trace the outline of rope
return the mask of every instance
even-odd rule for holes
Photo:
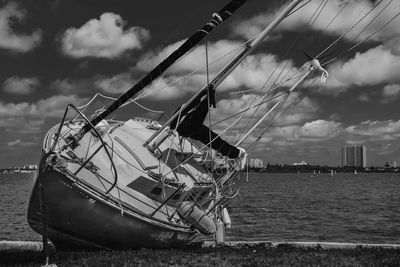
[[[237,120],[235,122],[230,125],[226,128],[212,140],[208,143],[203,145],[200,149],[201,150],[207,147],[215,140],[228,130],[235,124]],[[192,155],[182,162],[177,166],[175,168],[171,169],[172,170],[165,175],[167,175],[174,171],[182,165],[186,163],[194,157],[194,155]]]
[[[212,93],[210,90],[209,70],[208,55],[208,40],[209,39],[205,38],[205,47],[206,73],[207,91],[207,104],[209,109],[210,107],[211,102],[210,97],[211,97],[210,93]],[[211,130],[212,132],[211,123],[211,113],[212,112],[208,111],[208,122],[209,126],[208,128],[209,136],[209,140],[213,139],[212,138]],[[212,153],[211,154],[211,170],[214,167],[213,160],[214,159]]]
[[[277,112],[272,119],[271,123],[269,125],[265,126],[260,135],[249,147],[248,151],[250,152],[253,150],[256,143],[259,142],[266,132],[266,130],[274,125],[278,119],[284,115],[295,102],[295,100],[293,100],[285,109],[279,116],[277,116]],[[319,76],[316,76],[305,89],[306,90],[311,87],[318,77]],[[286,100],[282,102],[285,103],[286,101]],[[299,102],[301,102],[300,100]]]
[[[348,54],[354,49],[366,41],[373,36],[378,32],[387,26],[400,16],[400,11],[395,15],[387,22],[375,31],[368,36],[351,47],[344,52],[340,54],[339,54],[333,58],[322,64],[320,65],[323,66],[324,66],[332,62],[338,58]]]
[[[382,0],[378,3],[365,14],[354,24],[345,31],[345,33],[340,36],[334,41],[326,48],[318,54],[315,58],[318,58],[323,54],[330,49],[335,45],[347,34],[352,30],[368,16],[383,0]],[[393,1],[394,0],[391,0],[390,3]]]
[[[312,26],[321,14],[327,3],[327,0],[322,2],[321,2],[317,8],[308,20],[307,23],[310,26]],[[304,33],[304,32],[306,28],[305,26],[297,35],[295,40],[292,43],[289,48],[285,53],[284,58],[290,54],[293,50],[300,38]],[[251,117],[247,122],[246,124],[242,129],[240,134],[237,138],[238,141],[241,137],[242,137],[245,132],[245,130],[250,124],[250,123],[259,109],[260,107],[259,105],[256,110],[253,113]],[[288,60],[276,78],[273,84],[277,84],[276,83],[288,64]],[[277,65],[274,70],[268,78],[266,82],[267,83],[279,66],[280,65]],[[253,104],[256,98],[255,96],[249,105]],[[282,79],[288,75],[290,71],[291,70],[289,70]],[[314,22],[311,22],[313,19],[314,18]],[[264,86],[266,85],[265,83]]]
[[[352,1],[350,0],[346,2],[339,11],[331,20],[323,30],[319,36],[318,40],[320,40],[323,34],[326,32],[329,27],[336,19],[342,12],[347,5]]]
[[[323,9],[325,8],[327,1],[323,0],[325,1],[321,2],[317,8],[308,20],[307,23],[310,26],[312,26],[320,15]],[[304,33],[306,29],[306,27],[304,27],[297,35],[295,40],[292,43],[289,48],[285,53],[283,58],[284,58],[291,54],[294,48]],[[258,106],[258,107],[254,112],[251,118],[247,121],[246,126],[242,129],[240,134],[237,138],[238,141],[243,135],[245,131],[245,130],[249,125],[251,121],[254,117],[260,106]],[[277,77],[276,78],[273,84],[274,85],[276,84],[279,78],[280,77],[287,66],[288,65],[288,61],[287,61]],[[264,85],[265,86],[266,84],[275,72],[279,66],[280,64],[275,67],[275,68],[268,78]],[[254,97],[249,106],[253,104],[256,99],[256,97]],[[290,69],[286,74],[282,79],[288,75],[290,71]],[[311,22],[313,19],[315,15],[315,18],[313,22]]]
[[[168,87],[186,79],[191,76],[198,72],[204,71],[206,67],[202,67],[198,69],[197,69],[178,79],[176,79],[170,83],[163,87],[158,88],[155,90],[149,92],[144,92],[135,98],[135,100],[139,100],[148,96],[153,95],[158,92]],[[247,44],[251,42],[254,38],[252,38],[236,48],[228,52],[210,63],[207,65],[212,65],[217,63],[225,58],[229,55],[247,46]],[[165,77],[166,73],[160,77]],[[155,81],[158,82],[159,80]]]

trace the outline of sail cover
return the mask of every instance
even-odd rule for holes
[[[213,14],[213,18],[200,29],[191,36],[177,49],[145,76],[141,80],[125,93],[123,94],[115,101],[103,112],[98,116],[94,118],[91,122],[92,125],[96,125],[130,99],[136,94],[156,79],[181,57],[195,46],[219,24],[226,20],[239,8],[248,0],[233,0],[224,7],[218,12]],[[81,130],[77,137],[78,139],[88,132],[91,128],[90,124],[86,124]]]

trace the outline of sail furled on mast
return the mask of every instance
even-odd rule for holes
[[[182,45],[159,64],[136,84],[124,94],[123,94],[115,101],[103,112],[92,120],[91,123],[94,126],[113,112],[130,99],[136,94],[150,84],[168,69],[173,64],[180,58],[195,46],[218,25],[229,18],[230,16],[248,0],[233,0],[215,14],[214,12],[212,19],[208,22],[200,29],[187,39]],[[79,138],[92,129],[90,124],[85,124],[78,135]]]

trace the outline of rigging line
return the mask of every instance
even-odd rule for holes
[[[280,82],[273,85],[263,86],[265,87],[259,87],[247,90],[240,91],[234,92],[230,92],[229,94],[243,93],[245,92],[261,90],[265,88],[270,88],[279,86],[285,83],[294,79],[296,79],[302,76],[303,76],[304,72],[303,73],[299,75],[293,76],[285,80],[281,80]],[[285,78],[289,73],[288,71],[283,78]]]
[[[164,174],[164,171],[167,165],[166,162],[168,162],[170,154],[172,147],[173,143],[174,144],[173,140],[175,139],[173,137],[172,140],[171,140],[167,155],[166,159],[164,163],[164,166],[162,170],[160,170],[162,174],[163,172]],[[182,105],[179,109],[178,120],[176,121],[179,121],[181,116],[182,110]],[[177,123],[174,130],[176,131],[178,127],[179,124]],[[183,152],[183,150],[181,147],[181,151]]]
[[[345,33],[340,36],[334,41],[326,48],[318,54],[315,58],[318,58],[334,46],[342,39],[343,39],[345,35],[349,33],[351,31],[367,17],[383,0],[373,7],[365,14],[354,24],[345,31]],[[392,2],[393,0],[389,1]]]
[[[211,89],[209,85],[210,85],[209,73],[208,50],[208,38],[205,38],[205,51],[206,69],[206,73],[207,91],[207,100],[208,110],[210,107],[211,102],[210,97],[211,97],[210,92]],[[209,137],[210,142],[212,138],[211,130],[212,132],[211,125],[211,113],[209,109],[208,112],[208,117],[209,131],[208,129]],[[213,156],[212,152],[211,155],[211,167],[212,169],[214,164],[212,163],[214,159]]]
[[[269,125],[265,126],[260,136],[251,144],[249,149],[248,150],[250,153],[253,149],[253,146],[258,142],[259,142],[266,132],[268,128],[270,128],[275,124],[278,119],[284,115],[295,102],[295,100],[293,100],[286,108],[277,118],[275,113],[275,117]],[[312,85],[317,80],[318,76],[317,76],[313,78],[313,79],[307,87],[305,87],[305,90],[309,89]],[[298,102],[299,103],[302,101]]]
[[[297,35],[295,39],[291,44],[290,46],[286,51],[282,58],[285,58],[289,56],[293,51],[298,42],[304,33],[307,27],[303,27],[302,29]],[[318,7],[314,10],[313,14],[310,17],[307,22],[307,24],[309,27],[313,25],[315,21],[312,24],[311,22],[313,18],[321,7],[324,2],[321,2]],[[270,86],[273,87],[276,83],[276,82],[285,69],[288,63],[288,60],[275,80],[275,82]],[[274,69],[272,73],[269,76],[267,80],[264,85],[267,83],[278,68],[281,63],[279,63]],[[255,89],[251,89],[249,90],[244,90],[237,93],[241,93],[251,91]],[[307,1],[304,5],[300,6],[302,7],[309,3],[311,1]],[[290,70],[283,76],[286,77],[290,71]],[[260,87],[263,88],[265,87]]]
[[[249,153],[254,150],[255,145],[263,136],[266,132],[267,128],[269,128],[271,124],[269,125],[267,125],[262,132],[256,139],[257,140],[253,141],[248,148]],[[283,106],[286,102],[288,98],[289,98],[290,92],[287,92],[280,101],[283,101],[278,105]],[[272,122],[273,121],[279,112],[275,112],[272,118]]]
[[[312,27],[321,14],[323,10],[328,2],[328,0],[325,1],[327,2],[324,1],[323,0],[315,10],[307,22],[308,27]],[[296,38],[294,42],[290,48],[290,50],[293,50],[294,49],[294,45],[298,42],[300,38],[304,33],[307,28],[305,26],[299,33]],[[275,82],[276,84],[276,82],[282,74],[283,72],[286,68],[288,64],[288,62],[287,61],[285,65],[282,69],[277,78]],[[291,68],[291,69],[286,72],[286,74],[282,77],[281,81],[287,76],[288,76],[291,71],[292,71],[294,67]],[[318,14],[318,15],[315,14],[319,13]],[[348,0],[350,1],[352,0]]]
[[[256,112],[258,111],[261,106],[258,106],[256,110],[253,113],[251,117],[247,122],[246,126],[242,128],[241,132],[238,139],[242,138],[242,135],[245,134],[245,131],[254,117],[255,117]],[[286,77],[290,70],[286,73],[286,74],[282,79],[285,77]],[[253,104],[255,99],[255,96],[254,98],[251,104]],[[273,82],[276,83],[277,79]],[[273,89],[269,90],[272,91],[272,90]]]
[[[330,26],[342,12],[345,8],[351,1],[352,0],[350,0],[346,2],[339,11],[331,20],[323,30],[320,34],[318,38],[318,41],[321,40],[322,36],[327,30]]]
[[[325,0],[323,3],[323,5],[321,9],[320,9],[313,22],[312,21],[312,25],[314,24],[321,14],[326,5],[327,5],[328,1],[329,0]]]
[[[369,26],[374,22],[372,21],[375,21],[382,12],[387,8],[389,4],[391,4],[392,1],[391,1],[376,15],[375,16],[359,33],[354,37],[352,41],[354,42]],[[383,0],[379,1],[382,2],[383,2]]]
[[[167,88],[169,86],[179,82],[180,81],[184,80],[198,72],[199,72],[205,69],[205,67],[200,67],[202,68],[197,69],[178,79],[177,79],[170,83],[166,86],[159,88],[151,92],[144,92],[139,95],[140,96],[135,97],[135,100],[138,100],[148,96],[156,93],[163,89]],[[230,51],[218,58],[211,62],[209,65],[212,65],[217,63],[231,54],[232,54],[240,49],[242,49],[247,46],[250,42],[256,38],[257,37],[253,37],[253,38],[248,40],[239,46]],[[185,57],[187,57],[190,53],[187,54],[180,59],[181,60]],[[166,73],[159,78],[165,77],[167,73]],[[154,82],[153,87],[155,83]],[[161,79],[157,80],[158,81]]]
[[[314,11],[310,18],[308,19],[307,24],[310,27],[314,24],[316,20],[319,16],[326,5],[327,2],[321,2],[318,7]],[[285,58],[290,55],[293,51],[298,42],[304,33],[306,29],[305,27],[297,34],[296,38],[284,55],[283,58]],[[284,76],[281,79],[280,83],[277,83],[277,81],[282,74],[283,72],[286,68],[289,62],[290,61],[287,61],[275,80],[272,86],[276,84],[283,84],[285,81],[284,82],[285,77],[289,74],[291,70],[288,70]],[[279,63],[276,67],[273,72],[270,76],[267,81],[271,78],[272,75],[277,69],[281,63]],[[316,14],[315,20],[311,23],[312,19]],[[317,16],[316,13],[320,10],[319,14]],[[291,79],[293,78],[291,78],[286,81],[292,80]],[[309,2],[305,3],[308,4]],[[254,111],[257,112],[257,111],[258,110]]]
[[[308,4],[313,0],[309,0],[303,4],[287,15],[287,17],[291,16],[292,15]]]
[[[254,117],[260,106],[258,106],[256,110],[253,113],[251,117],[247,122],[246,126],[242,128],[240,135],[238,137],[239,140],[245,132],[245,131]],[[286,55],[292,52],[292,50],[298,41],[305,30],[305,27],[297,36],[297,37],[288,50],[285,55]],[[321,5],[324,2],[321,2],[320,6],[315,10],[313,15],[312,15],[307,23],[311,26],[313,25],[318,17],[325,6],[325,4],[321,9],[321,10],[317,16],[316,17],[313,23],[310,24],[311,19],[312,19],[318,10],[320,9]],[[287,66],[289,62],[290,61],[287,61],[279,74],[276,78],[274,82],[274,84],[276,84],[279,78]],[[282,77],[282,80],[289,74],[291,70],[287,70],[289,71]],[[256,97],[254,97],[252,103],[250,104],[251,106],[254,102]],[[274,69],[276,70],[279,65]]]
[[[257,108],[253,113],[251,117],[247,122],[246,127],[245,125],[244,129],[247,128],[247,127],[255,115],[258,110],[260,106],[259,105],[255,105]],[[273,89],[269,90],[257,101],[259,102],[267,96],[272,90]],[[236,123],[239,124],[241,120],[250,109],[247,109],[243,114],[240,119],[240,120]],[[253,104],[256,99],[256,97],[253,97],[253,99],[248,107],[249,107]],[[242,132],[239,137],[240,138],[244,131],[242,129]]]
[[[271,128],[278,119],[286,113],[296,100],[296,99],[289,104],[281,114],[277,117],[278,112],[276,113],[272,119],[271,123],[269,125],[265,126],[260,135],[250,146],[248,149],[249,153],[252,151],[256,143],[259,142],[266,132],[268,128]],[[315,82],[318,77],[319,76],[316,76],[305,89],[306,89],[310,88],[313,83]],[[286,100],[283,102],[286,102],[287,98]],[[300,102],[299,100],[298,104]]]
[[[262,105],[269,102],[286,94],[288,92],[284,92],[284,93],[275,96],[271,98],[256,104],[253,106],[247,108],[228,117],[214,123],[211,125],[213,126],[217,125],[221,123],[237,116],[243,113],[260,105]]]
[[[89,102],[84,105],[77,107],[79,109],[84,109],[92,103],[95,99],[95,98],[99,96],[112,101],[114,101],[118,98],[115,98],[101,94],[102,93],[96,93]],[[135,100],[131,100],[124,104],[120,106],[123,107],[133,102],[134,103],[141,108],[151,112],[158,113],[165,113],[164,111],[160,111],[151,109],[146,107],[145,106],[140,104]],[[112,103],[110,102],[108,103],[106,103],[106,105]]]
[[[376,34],[378,32],[387,26],[400,16],[400,11],[395,15],[387,22],[386,23],[371,34],[362,40],[360,41],[344,52],[340,54],[326,62],[320,65],[323,66],[324,66],[341,57],[348,54],[354,49]]]
[[[169,42],[176,36],[178,36],[178,33],[182,32],[182,30],[185,26],[185,23],[181,23],[191,18],[192,18],[192,14],[191,14],[188,12],[183,12],[183,15],[181,12],[179,15],[179,22],[178,27],[173,27],[174,31],[172,31],[160,46],[160,50],[166,47]],[[148,56],[144,62],[139,66],[137,67],[140,69],[148,63],[152,57],[151,54],[148,54]],[[212,34],[212,33],[213,32],[209,33]]]
[[[233,126],[240,118],[237,119],[237,120],[227,127],[219,134],[217,134],[215,138],[210,141],[209,143],[205,144],[201,147],[198,149],[201,150],[205,149],[205,148],[210,146],[211,143],[219,137]],[[165,175],[167,175],[174,171],[182,165],[186,163],[194,157],[196,155],[191,155],[193,156],[189,156],[188,158],[183,161],[178,165],[172,169],[170,169],[172,170]]]

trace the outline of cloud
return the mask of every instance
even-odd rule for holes
[[[50,84],[50,89],[59,93],[63,95],[80,94],[84,93],[85,92],[90,92],[93,88],[93,82],[89,79],[76,80],[68,79],[57,79]]]
[[[341,123],[330,121],[321,120],[317,120],[315,121],[305,123],[302,127],[301,127],[296,130],[295,135],[298,138],[315,141],[318,140],[318,141],[322,139],[324,140],[329,139],[336,136],[340,133],[341,129]]]
[[[392,84],[384,87],[382,93],[382,98],[384,98],[380,101],[383,103],[388,103],[396,101],[400,96],[400,85],[398,84]]]
[[[14,76],[7,79],[3,82],[2,88],[4,92],[7,92],[13,94],[27,95],[30,94],[35,91],[35,90],[39,85],[40,87],[40,82],[38,78],[32,77],[31,78],[25,77],[20,77]]]
[[[258,111],[254,109],[245,113],[237,114],[237,113],[248,108],[250,106],[254,106],[260,99],[260,95],[252,94],[247,94],[235,99],[225,99],[218,101],[217,108],[211,110],[211,116],[213,123],[220,122],[212,128],[220,133],[224,131],[223,135],[228,141],[235,142],[257,122],[258,122],[278,100],[275,100],[259,107]],[[272,141],[272,136],[276,142],[277,137],[280,141],[281,134],[275,135],[271,133],[276,129],[287,129],[298,128],[300,124],[316,118],[319,110],[317,103],[306,97],[301,97],[300,93],[293,93],[289,98],[284,105],[280,107],[266,117],[256,129],[246,138],[245,143],[250,143],[255,141],[257,137],[263,135],[262,139],[258,142],[268,142]],[[225,121],[229,116],[236,114],[238,115]],[[228,127],[230,127],[228,131],[224,130]],[[205,124],[209,123],[206,120]]]
[[[169,99],[177,97],[183,97],[188,93],[193,93],[206,86],[207,80],[205,53],[205,47],[202,45],[197,47],[171,67],[159,80],[154,82],[149,88],[145,89],[145,93],[149,98],[160,100]],[[291,60],[279,61],[276,55],[260,53],[255,55],[251,55],[245,58],[243,62],[222,82],[218,88],[219,92],[229,91],[246,88],[255,90],[263,87],[268,80],[267,87],[272,85],[275,81],[280,82],[291,78],[298,69],[294,67],[294,63]],[[209,77],[210,81],[216,76],[219,71],[239,53],[242,51],[242,43],[237,41],[222,40],[208,44],[209,62]],[[153,53],[149,53],[142,57],[135,69],[141,71],[149,71],[177,48],[182,43],[179,42]],[[292,79],[284,83],[283,86],[288,86],[294,83]],[[118,82],[122,83],[121,78]]]
[[[209,44],[208,43],[209,71],[211,73],[215,73],[220,70],[222,66],[223,66],[238,53],[243,50],[243,43],[236,41],[220,40]],[[197,46],[187,54],[176,62],[173,66],[168,69],[168,73],[173,74],[186,74],[191,72],[206,73],[206,49],[204,44]],[[137,69],[144,71],[151,71],[154,67],[165,59],[181,45],[184,41],[182,40],[157,51],[148,53],[141,57],[136,66]]]
[[[11,24],[16,21],[18,22],[22,22],[26,15],[26,11],[19,8],[15,2],[10,2],[0,9],[0,48],[22,53],[27,52],[35,48],[41,41],[42,35],[41,30],[36,30],[30,35],[18,34],[13,31]]]
[[[61,95],[57,95],[46,99],[42,99],[35,103],[22,102],[20,103],[5,103],[0,101],[0,118],[21,117],[28,117],[28,116],[44,118],[61,117],[63,114],[68,103],[74,104],[78,106],[85,103],[89,100],[75,95],[65,96]]]
[[[325,87],[318,90],[322,93],[325,93],[337,95],[346,91],[353,85],[360,86],[368,86],[391,83],[395,83],[400,81],[400,57],[392,53],[390,47],[381,45],[362,53],[356,53],[354,57],[345,62],[338,62],[330,66],[328,70],[330,76]]]
[[[0,128],[2,128],[6,131],[14,134],[16,133],[29,134],[35,134],[37,135],[42,129],[43,124],[44,125],[45,121],[42,117],[42,119],[36,119],[20,117],[9,117],[5,118],[0,118]]]
[[[18,140],[9,141],[7,144],[7,146],[12,147],[17,147],[15,146],[22,147],[26,147],[35,145],[37,143],[27,141],[23,141],[20,139],[16,139]]]
[[[362,93],[364,94],[361,94],[358,98],[359,101],[363,102],[367,102],[371,101],[371,100],[368,94],[366,93]]]
[[[134,27],[124,30],[125,23],[119,15],[112,13],[103,13],[99,19],[92,19],[79,28],[70,28],[65,31],[61,38],[62,46],[62,50],[65,54],[74,58],[90,57],[109,58],[115,58],[123,55],[126,51],[134,49],[141,49],[143,42],[149,38],[149,33],[146,29],[139,27]]]
[[[325,29],[332,19],[338,14],[337,18],[332,22],[326,30],[326,33],[338,36],[343,34],[359,19],[371,9],[374,5],[373,1],[361,0],[352,1],[334,0],[329,0],[315,22],[311,26],[312,29],[321,31]],[[353,29],[345,35],[346,39],[354,40],[352,39],[362,40],[377,30],[391,18],[400,10],[400,1],[393,1],[366,29],[357,37],[358,33],[372,20],[374,16],[388,4],[390,0],[383,0],[376,10],[372,12]],[[233,30],[236,35],[243,36],[247,38],[252,38],[257,34],[276,17],[287,5],[280,7],[280,9],[261,14],[247,20],[241,22],[235,25]],[[276,31],[297,31],[305,27],[309,27],[309,21],[315,11],[319,12],[318,8],[323,0],[312,1],[304,7],[285,19],[277,28]],[[396,20],[387,27],[380,31],[371,38],[373,40],[388,40],[400,34],[400,20]],[[344,9],[340,10],[346,5]]]
[[[345,129],[347,133],[357,136],[366,137],[373,141],[386,140],[391,140],[400,138],[400,121],[389,120],[385,121],[372,121],[368,120],[364,121],[357,125],[353,125],[349,126]]]
[[[96,88],[100,89],[104,92],[112,94],[119,94],[124,93],[130,89],[135,83],[136,82],[131,76],[129,73],[122,73],[111,77],[101,77],[97,78],[94,84]]]

